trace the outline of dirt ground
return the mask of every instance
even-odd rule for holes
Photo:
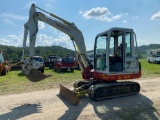
[[[0,120],[18,120],[16,119],[25,120],[76,120],[74,119],[81,120],[87,119],[90,120],[102,120],[100,119],[107,120],[160,120],[160,79],[158,78],[151,79],[147,78],[148,79],[141,79],[135,80],[141,84],[141,92],[137,95],[130,96],[106,100],[97,102],[92,100],[87,96],[80,99],[81,103],[76,106],[69,103],[63,96],[59,95],[59,88],[55,89],[39,91],[27,93],[17,94],[8,95],[0,96]]]

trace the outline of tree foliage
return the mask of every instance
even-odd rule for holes
[[[160,44],[150,44],[148,45],[143,45],[138,47],[138,51],[140,58],[146,58],[147,56],[147,51],[149,51],[155,49],[159,49],[160,48]]]
[[[59,46],[37,46],[39,47],[35,47],[35,55],[41,56],[45,59],[48,55],[57,55],[58,57],[62,57],[69,56],[74,57],[76,56],[76,52],[72,50]],[[10,60],[14,58],[20,58],[21,60],[22,56],[22,47],[16,47],[12,46],[0,45],[0,50],[4,51],[3,52],[3,55],[5,60]],[[143,45],[138,47],[138,51],[140,59],[141,58],[145,58],[147,56],[146,52],[147,50],[156,49],[160,48],[160,44],[151,44],[149,45]],[[27,47],[25,51],[25,57],[28,57],[29,53],[29,48]]]
[[[75,57],[76,53],[75,55],[76,52],[72,50],[59,46],[47,46],[45,47],[41,46],[37,46],[39,47],[35,47],[35,52],[34,52],[35,54],[34,55],[42,56],[44,59],[49,55],[57,55],[59,57],[70,56]],[[5,60],[10,60],[14,58],[20,58],[21,60],[22,56],[22,49],[23,49],[22,47],[18,47],[10,46],[0,45],[0,50],[4,51],[3,52],[3,55]],[[25,57],[28,57],[29,55],[29,50],[28,46],[25,50]]]

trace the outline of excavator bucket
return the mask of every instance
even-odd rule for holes
[[[38,82],[48,77],[52,76],[53,75],[44,74],[34,68],[32,68],[28,76],[27,76],[30,81],[34,82]]]
[[[62,95],[69,101],[73,104],[75,105],[79,104],[79,99],[75,92],[69,89],[65,86],[61,84],[59,84],[60,86],[60,94]]]

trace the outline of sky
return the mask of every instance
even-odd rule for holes
[[[0,44],[18,47],[22,47],[23,41],[24,29],[23,25],[27,22],[29,15],[29,11],[30,7],[33,3],[37,6],[66,20],[75,23],[78,29],[80,29],[83,34],[86,47],[87,50],[93,50],[95,38],[97,34],[114,27],[133,28],[136,34],[138,46],[144,45],[155,44],[160,44],[160,0],[83,0],[79,1],[73,0],[5,0],[1,1],[0,8]],[[72,43],[69,37],[65,34],[54,28],[50,26],[45,23],[39,21],[38,25],[39,29],[38,34],[37,32],[36,46],[49,46],[56,45],[64,47],[70,49],[74,48]]]

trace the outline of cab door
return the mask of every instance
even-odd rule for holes
[[[125,58],[125,62],[124,71],[127,72],[138,72],[139,70],[139,64],[138,59],[137,46],[136,37],[134,33],[135,32],[130,31],[126,31],[125,34],[125,55],[124,53]]]
[[[94,52],[94,68],[97,72],[104,73],[108,73],[108,66],[107,68],[108,61],[108,57],[106,57],[106,54],[108,54],[107,49],[108,48],[107,45],[107,35],[102,35],[104,36],[99,36],[96,38]]]

